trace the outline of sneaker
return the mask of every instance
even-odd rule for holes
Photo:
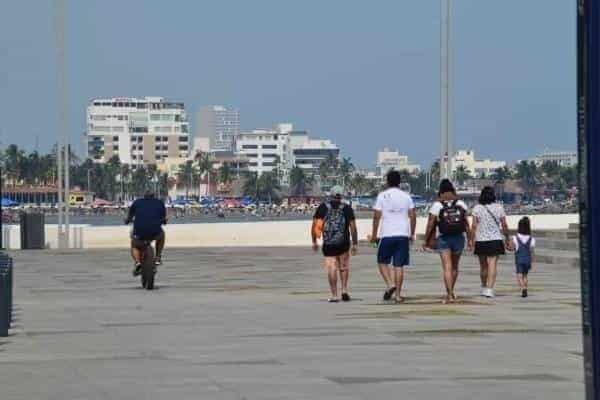
[[[527,289],[523,289],[521,295],[522,298],[524,298],[528,297],[528,291]]]
[[[159,266],[162,265],[162,259],[161,255],[157,255],[154,259],[154,264],[155,266]]]
[[[495,297],[494,290],[491,288],[485,288],[484,294],[483,295],[488,298],[493,298]]]
[[[328,301],[330,303],[335,303],[339,302],[339,299],[335,298],[329,298]]]
[[[135,263],[134,267],[132,271],[132,275],[135,277],[140,275],[142,270],[142,264],[140,263]]]
[[[488,289],[484,286],[481,286],[480,289],[480,296],[486,297],[486,289]]]
[[[347,302],[351,300],[350,295],[349,297],[348,293],[342,293],[342,297],[341,295],[342,301]]]

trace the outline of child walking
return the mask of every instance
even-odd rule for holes
[[[535,239],[531,235],[531,225],[529,217],[524,217],[519,221],[517,234],[513,238],[513,245],[515,253],[515,260],[517,279],[521,292],[521,297],[525,298],[528,297],[528,275],[535,261],[535,255],[534,251],[535,245]]]

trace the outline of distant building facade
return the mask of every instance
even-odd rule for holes
[[[288,184],[289,172],[294,166],[301,168],[309,175],[316,175],[322,162],[330,158],[339,159],[339,148],[330,140],[310,138],[307,131],[295,131],[293,125],[288,123],[282,123],[270,129],[257,129],[241,132],[237,137],[235,141],[236,152],[248,158],[248,170],[259,174],[279,170],[283,183]]]
[[[566,167],[572,167],[577,165],[578,157],[576,152],[566,151],[546,151],[536,156],[533,160],[537,165],[541,165],[545,162],[552,162],[556,163],[561,166]]]
[[[393,151],[387,148],[385,148],[377,153],[376,171],[380,176],[384,176],[388,172],[393,169],[397,171],[406,171],[412,174],[418,173],[421,169],[420,164],[411,164],[407,155],[402,155],[396,150]]]
[[[506,167],[506,161],[496,161],[489,159],[476,159],[474,150],[458,150],[452,158],[452,174],[456,173],[457,169],[462,166],[467,170],[472,177],[488,176],[492,174],[496,169]]]
[[[133,165],[155,164],[165,158],[187,158],[190,153],[190,143],[189,126],[183,102],[170,102],[161,97],[131,98],[125,97],[120,98],[95,99],[91,100],[87,108],[86,123],[87,154],[94,162],[101,163],[107,162],[114,156],[118,156],[121,163]]]
[[[230,108],[218,105],[205,106],[200,108],[197,114],[196,129],[196,138],[200,138],[207,139],[211,150],[222,151],[230,151],[234,150],[234,141],[240,132],[240,116],[239,109],[235,108]]]

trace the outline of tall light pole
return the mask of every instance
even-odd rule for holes
[[[60,111],[59,138],[57,148],[58,190],[58,248],[69,248],[69,173],[69,157],[70,149],[68,135],[68,95],[66,73],[66,0],[55,0],[57,52],[58,82],[59,80]],[[64,187],[63,184],[63,172],[64,174]]]
[[[440,59],[441,97],[440,101],[441,111],[441,128],[440,175],[441,178],[450,178],[452,171],[453,142],[452,138],[453,118],[453,54],[451,46],[451,38],[452,0],[441,0],[441,18],[440,41]]]

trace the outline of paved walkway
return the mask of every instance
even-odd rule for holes
[[[72,399],[418,399],[583,399],[578,270],[574,268],[542,265],[532,276],[531,298],[524,300],[516,295],[509,259],[503,263],[496,299],[489,302],[476,296],[479,284],[474,257],[467,257],[459,285],[460,305],[440,305],[441,285],[438,258],[430,254],[417,254],[407,278],[408,303],[401,305],[380,304],[382,287],[373,264],[373,249],[362,248],[363,253],[352,260],[351,294],[357,299],[351,303],[327,304],[326,280],[318,258],[307,249],[293,248],[170,250],[165,255],[166,265],[159,272],[156,292],[143,291],[130,276],[127,251],[53,252],[15,252],[17,322],[11,338],[0,338],[0,400]]]

